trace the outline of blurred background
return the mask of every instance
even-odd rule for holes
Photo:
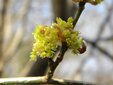
[[[33,40],[32,32],[37,24],[42,24],[49,25],[53,22],[54,22],[56,17],[60,17],[65,20],[70,16],[74,16],[75,11],[78,7],[78,5],[73,3],[72,0],[0,0],[0,77],[9,77],[30,76],[40,76],[45,75],[48,67],[46,60],[38,58],[36,62],[28,60],[31,58],[29,56],[32,48]],[[87,46],[87,50],[84,54],[76,56],[69,49],[65,54],[65,56],[63,60],[57,68],[54,74],[54,78],[59,78],[73,80],[84,81],[89,82],[100,83],[103,85],[113,85],[113,0],[104,0],[102,3],[96,6],[87,3],[85,7],[85,9],[80,18],[75,29],[80,31],[82,36],[86,41]]]

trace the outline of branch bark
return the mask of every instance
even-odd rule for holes
[[[75,26],[76,26],[76,22],[77,24],[79,17],[80,19],[80,16],[84,9],[85,3],[86,2],[80,2],[79,5],[79,7],[75,16],[75,18],[73,24]]]
[[[78,81],[80,82],[76,81],[65,80],[52,78],[48,83],[47,80],[47,76],[43,76],[41,77],[27,77],[13,78],[4,78],[0,79],[0,85],[4,85],[8,84],[12,85],[13,84],[22,84],[20,85],[25,84],[30,84],[28,85],[33,84],[33,85],[37,84],[35,85],[40,84],[50,84],[63,85],[85,85],[83,84],[88,85],[95,85],[90,83],[84,82],[85,83]]]
[[[62,46],[60,50],[60,52],[55,62],[51,59],[48,59],[50,70],[48,74],[48,80],[49,82],[52,77],[56,68],[62,60],[66,51],[67,51],[68,47],[66,42],[62,42]],[[79,9],[78,9],[74,19],[73,25],[75,28],[77,21],[78,23],[78,20],[84,9],[85,3],[86,2],[80,2],[79,5]],[[74,28],[73,27],[73,29],[74,29]]]

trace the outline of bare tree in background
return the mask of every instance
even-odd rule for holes
[[[26,23],[25,18],[25,16],[29,8],[30,2],[30,0],[26,1],[24,1],[24,5],[21,10],[19,14],[15,17],[14,15],[12,18],[13,13],[11,16],[11,13],[8,13],[9,9],[9,8],[12,4],[12,1],[10,0],[2,0],[1,3],[1,9],[0,16],[1,14],[0,19],[1,19],[0,26],[1,31],[0,32],[0,49],[1,47],[0,52],[0,70],[1,76],[0,74],[1,78],[4,73],[5,67],[8,63],[11,59],[12,61],[12,59],[17,52],[17,50],[21,43],[23,43],[22,38],[23,40],[23,35],[25,34],[25,30],[24,29],[20,29],[23,28],[24,26],[25,21]],[[17,18],[18,16],[19,20],[20,24],[21,22],[21,28],[20,27],[16,28],[19,29],[15,34],[12,32],[13,25],[12,25],[13,23],[11,22]],[[5,40],[4,37],[6,33],[9,33],[7,37],[8,37],[7,44],[5,44],[4,48],[3,45]],[[16,36],[13,36],[14,35]]]
[[[3,0],[3,4],[1,5],[3,5],[1,10],[0,13],[0,77],[2,73],[3,64],[3,60],[2,62],[3,58],[3,39],[4,33],[3,35],[4,31],[5,19],[6,12],[7,10],[8,0]]]

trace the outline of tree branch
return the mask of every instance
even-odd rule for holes
[[[109,54],[109,53],[99,46],[98,46],[96,42],[91,41],[87,39],[84,40],[89,43],[95,48],[101,52],[105,55],[110,59],[113,60],[113,55]]]
[[[50,69],[50,71],[48,73],[48,82],[52,77],[56,68],[62,60],[64,55],[68,48],[67,43],[66,42],[62,42],[62,46],[59,54],[55,62],[50,58],[49,60],[48,58]]]
[[[12,84],[10,85],[15,84],[30,84],[28,85],[33,84],[33,85],[37,84],[35,85],[40,84],[48,84],[46,83],[51,84],[64,85],[85,85],[83,84],[88,85],[95,85],[90,83],[85,83],[76,81],[72,81],[59,79],[52,78],[48,83],[47,80],[47,76],[43,76],[41,77],[27,77],[13,78],[4,78],[0,79],[0,85]]]
[[[79,7],[75,16],[74,19],[73,25],[76,26],[76,22],[77,24],[79,17],[80,19],[80,16],[84,9],[85,3],[86,2],[80,2],[79,5]]]
[[[50,58],[48,59],[50,68],[50,71],[48,73],[48,80],[49,82],[52,77],[56,68],[62,60],[64,55],[68,48],[67,43],[66,42],[62,42],[62,46],[60,50],[60,52],[55,62],[51,59]],[[79,5],[79,9],[78,9],[74,19],[73,26],[74,24],[74,28],[75,27],[78,20],[84,9],[85,3],[86,2],[80,2]]]

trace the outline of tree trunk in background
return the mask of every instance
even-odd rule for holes
[[[72,2],[71,4],[67,2],[69,1],[65,0],[52,0],[51,2],[52,2],[53,12],[54,18],[53,19],[55,22],[56,17],[59,17],[63,19],[64,20],[68,20],[66,19],[70,16],[74,16],[72,15],[73,13],[72,9],[73,7]],[[45,74],[47,70],[48,66],[47,60],[39,58],[38,58],[36,63],[35,61],[35,63],[32,67],[28,74],[26,75],[29,76],[40,76],[45,75]]]
[[[56,17],[59,17],[63,19],[63,20],[67,20],[68,17],[72,16],[73,18],[76,7],[77,8],[75,4],[74,6],[74,3],[70,0],[52,0],[53,13],[54,17],[55,18],[53,18],[55,22]]]
[[[47,67],[48,67],[48,64],[46,59],[41,59],[39,56],[37,60],[31,68],[27,75],[25,76],[41,76],[45,75]]]
[[[8,0],[3,0],[2,3],[2,8],[0,12],[0,78],[2,74],[3,62],[3,51],[2,53],[3,49],[3,38],[4,26],[5,22],[3,21],[5,21],[5,17],[7,8]]]
[[[67,7],[68,9],[67,4],[67,0],[52,0],[53,13],[54,15],[54,19],[55,21],[56,17],[59,17],[65,20],[67,19]]]

